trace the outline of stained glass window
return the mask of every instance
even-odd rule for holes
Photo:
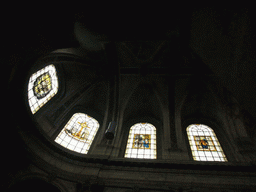
[[[205,125],[201,124],[192,124],[187,127],[187,132],[188,138],[192,153],[193,159],[197,161],[227,161],[227,159],[217,138],[213,130],[209,127]]]
[[[146,123],[137,123],[130,128],[129,135],[126,148],[125,155],[124,157],[129,158],[133,158],[152,159],[156,159],[156,153],[157,155],[156,148],[156,129],[152,124]]]
[[[66,148],[73,151],[84,154],[87,154],[90,147],[98,130],[99,126],[99,124],[97,120],[83,113],[75,113],[68,122],[56,138],[55,141],[56,142]]]
[[[51,64],[31,75],[28,85],[28,100],[30,108],[33,114],[35,113],[45,104],[57,93],[58,89],[58,80],[56,71],[55,66]]]

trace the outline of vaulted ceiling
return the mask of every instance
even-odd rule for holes
[[[106,59],[102,50],[102,46],[106,42],[115,42],[115,53],[120,65],[120,74],[143,74],[152,73],[163,74],[168,73],[179,74],[200,74],[204,73],[217,75],[225,87],[235,95],[242,107],[247,110],[252,117],[256,118],[256,103],[254,99],[256,95],[256,90],[254,86],[256,85],[254,64],[255,42],[253,25],[255,17],[252,10],[248,9],[188,9],[179,9],[173,8],[169,11],[162,11],[162,14],[158,15],[150,13],[140,14],[131,14],[124,16],[125,14],[116,13],[114,17],[108,15],[107,11],[101,12],[102,16],[97,18],[90,13],[85,12],[79,13],[68,12],[64,14],[50,13],[43,17],[39,14],[33,14],[33,20],[31,14],[25,14],[8,22],[8,34],[10,37],[11,46],[7,46],[8,53],[6,61],[9,65],[10,71],[15,68],[14,66],[20,61],[35,60],[41,55],[59,48],[77,47],[82,45],[90,59],[95,62],[97,68],[97,62]],[[79,68],[70,66],[69,74],[71,79],[75,75],[75,81],[80,81],[78,76],[84,76]],[[108,62],[107,67],[112,68],[115,63]]]
[[[123,107],[123,119],[131,119],[141,114],[145,114],[155,118],[160,121],[164,119],[163,115],[164,107],[168,108],[169,95],[166,86],[168,78],[162,78],[162,75],[166,77],[199,76],[206,74],[219,77],[220,86],[225,86],[236,98],[246,113],[245,115],[251,126],[255,125],[256,113],[256,85],[255,53],[256,49],[255,42],[256,31],[253,27],[255,22],[255,11],[251,9],[179,8],[169,7],[165,10],[161,9],[161,14],[156,14],[154,10],[147,13],[140,10],[138,15],[132,12],[125,14],[120,10],[110,17],[110,10],[89,12],[73,13],[69,11],[52,13],[45,11],[32,13],[24,11],[14,18],[12,12],[5,22],[3,31],[7,33],[3,37],[7,39],[5,47],[6,53],[2,59],[2,65],[8,64],[9,84],[13,78],[20,84],[28,74],[29,70],[40,57],[54,50],[73,47],[80,47],[77,51],[86,57],[88,63],[69,62],[63,66],[62,71],[65,77],[66,89],[66,94],[61,103],[52,102],[41,120],[39,114],[38,123],[44,125],[51,136],[58,131],[51,128],[51,121],[57,124],[56,129],[64,128],[61,119],[65,119],[65,113],[61,118],[60,113],[72,105],[78,104],[95,110],[98,115],[104,115],[106,109],[101,106],[106,105],[108,89],[105,83],[101,82],[94,86],[92,92],[86,92],[84,88],[100,76],[111,76],[120,70],[120,99],[120,103]],[[201,109],[216,117],[217,106],[210,96],[210,91],[205,94],[203,99],[199,97],[203,87],[197,88],[197,82],[203,83],[199,77],[196,82],[189,82],[192,95],[186,98],[184,108],[180,109],[186,115],[192,111],[191,106],[197,105],[198,98],[210,105],[209,109]],[[19,143],[20,138],[12,134],[12,140],[17,141],[17,145],[10,149],[5,146],[3,154],[9,154],[10,160],[19,156],[25,156],[25,151]],[[9,123],[15,122],[19,123],[25,119],[24,115],[20,115],[19,110],[26,105],[20,101],[19,105],[8,107],[11,114],[16,114],[15,118],[10,117]],[[19,104],[16,100],[23,101],[19,96],[8,94],[7,100],[12,104]],[[25,124],[31,134],[34,135],[33,129],[34,125],[29,118]],[[182,85],[177,92],[173,91],[178,102],[181,103]],[[25,96],[25,88],[14,85],[10,89],[16,89]],[[20,169],[18,160],[10,169]],[[148,78],[148,74],[158,74],[152,79]],[[212,91],[218,92],[217,85]],[[223,114],[219,113],[216,118],[220,118]],[[57,103],[59,108],[54,109]],[[44,120],[49,118],[49,122]],[[37,138],[44,139],[43,136]]]

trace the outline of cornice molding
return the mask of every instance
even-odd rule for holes
[[[29,149],[28,152],[32,158],[32,162],[41,169],[47,172],[54,170],[57,177],[74,182],[83,182],[92,179],[100,180],[106,186],[119,186],[122,182],[122,186],[131,187],[131,185],[138,184],[142,187],[148,186],[163,185],[171,187],[173,184],[181,186],[192,186],[201,185],[212,185],[212,187],[229,185],[230,187],[241,186],[241,187],[252,186],[256,187],[256,174],[253,170],[254,166],[247,164],[224,163],[210,162],[204,163],[200,162],[186,161],[178,162],[162,160],[152,160],[126,159],[120,158],[108,159],[104,156],[90,156],[82,158],[74,158],[70,155],[66,156],[58,153],[52,149],[46,146],[38,140],[24,133],[20,133],[22,138]]]

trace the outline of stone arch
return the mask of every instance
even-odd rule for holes
[[[154,116],[156,117],[154,118],[158,118],[162,119],[161,106],[159,99],[159,95],[158,97],[154,87],[148,83],[140,83],[133,92],[127,101],[127,104],[125,109],[124,110],[124,120],[131,118],[135,118],[137,116],[142,116],[142,114],[148,114]]]
[[[29,191],[29,192],[41,190],[45,191],[68,192],[68,190],[61,180],[56,178],[55,176],[50,176],[49,174],[45,174],[31,171],[26,173],[24,172],[17,174],[10,184],[8,188],[8,192],[21,191],[19,190]]]

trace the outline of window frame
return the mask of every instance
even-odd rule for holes
[[[189,145],[191,152],[192,157],[194,161],[198,161],[215,162],[228,162],[226,155],[218,138],[215,132],[214,131],[210,126],[200,123],[201,124],[191,124],[186,128],[187,136],[189,143]],[[219,159],[223,158],[227,159],[223,161],[221,160],[214,160],[213,152],[212,150],[208,151],[206,151],[205,155],[204,153],[204,157],[206,160],[198,160],[198,156],[196,155],[194,156],[192,152],[191,145],[191,144],[188,137],[189,137],[188,134],[190,134],[191,139],[193,142],[195,138],[192,137],[199,137],[202,135],[198,134],[194,134],[190,132],[190,126],[195,126],[193,125],[199,125],[206,126],[205,129],[208,130],[206,131],[211,133],[207,134],[203,134],[202,136],[208,136],[212,139],[209,139],[209,142],[212,142],[214,147],[214,151],[216,151]],[[212,160],[207,160],[207,155],[207,154],[211,154],[210,156]],[[217,145],[215,144],[219,144],[219,146],[220,150],[217,150]],[[198,151],[200,151],[197,146],[195,147],[198,149],[194,150],[199,153]],[[223,153],[224,155],[225,156],[220,156],[219,153]],[[214,136],[215,138],[216,141],[214,141]],[[194,147],[193,144],[192,147]],[[203,149],[202,151],[204,151]]]
[[[136,160],[138,159],[140,161],[153,161],[162,159],[162,149],[163,151],[162,143],[164,138],[163,137],[163,128],[162,121],[159,120],[154,117],[137,117],[139,118],[130,119],[122,123],[121,134],[120,132],[121,137],[119,139],[120,150],[119,151],[118,157],[121,158],[128,160]],[[146,122],[152,124],[156,129],[156,155],[156,159],[146,159],[132,158],[128,158],[124,157],[126,149],[126,147],[129,135],[130,128],[137,123],[141,123],[139,122]]]
[[[129,132],[128,139],[127,139],[125,151],[124,158],[128,158],[145,159],[157,159],[157,134],[156,136],[157,129],[153,124],[146,122],[140,122],[135,124],[130,127]],[[156,158],[148,158],[132,157],[125,157],[125,155],[128,148],[129,151],[128,145],[129,137],[130,137],[130,133],[131,133],[133,129],[135,133],[136,128],[135,126],[139,124],[144,124],[142,123],[149,124],[149,126],[151,126],[153,130],[153,134],[149,134],[151,135],[150,138],[151,136],[151,141],[154,140],[154,136],[152,138],[152,135],[156,135],[155,136],[155,145],[156,145],[155,149],[150,148],[152,149],[149,150],[153,149],[151,150],[156,150]],[[142,131],[140,129],[142,128],[143,129],[143,127],[139,128],[139,133],[140,132]],[[133,139],[135,138],[131,138],[131,142],[133,143]],[[132,150],[133,146],[133,144],[130,145],[132,145],[132,148],[129,149]],[[150,145],[154,144],[154,143],[151,142]],[[133,136],[136,134],[134,133],[131,136]],[[145,130],[147,130],[147,128],[144,128]],[[151,153],[150,151],[150,157],[151,155],[152,151]],[[145,155],[143,152],[143,156]],[[136,149],[139,150],[141,149]],[[150,147],[152,147],[151,145]],[[137,154],[138,156],[138,153]]]
[[[212,120],[205,118],[192,118],[184,121],[183,120],[182,127],[183,133],[188,153],[189,159],[195,162],[204,163],[227,163],[231,162],[235,160],[234,152],[232,147],[231,145],[231,141],[227,135],[227,134],[223,127],[218,123]],[[189,125],[191,125],[192,124],[202,124],[206,125],[211,128],[214,132],[222,148],[224,154],[225,154],[227,161],[197,161],[193,159],[193,157],[189,141],[187,132],[186,130]],[[226,142],[226,143],[224,142],[225,140]],[[225,145],[222,144],[225,143]]]
[[[53,64],[49,64],[47,65],[46,65],[40,69],[31,74],[28,81],[27,86],[27,97],[28,103],[30,110],[33,115],[35,114],[45,105],[54,97],[56,96],[59,91],[59,82],[58,73],[55,65]],[[34,91],[33,90],[34,84],[36,79],[44,74],[49,72],[49,70],[50,72],[52,67],[56,76],[56,85],[53,85],[53,79],[51,79],[51,82],[52,86],[58,86],[55,88],[53,88],[43,97],[41,99],[35,98],[36,96],[32,93],[33,94],[29,94]],[[31,104],[31,100],[32,98],[36,99],[36,101],[37,107],[32,107],[35,106]],[[46,72],[45,68],[49,68],[48,72],[47,70]],[[37,76],[33,79],[30,79],[34,76]],[[35,74],[37,73],[41,74],[39,75]],[[44,99],[44,101],[40,100],[43,99]],[[49,95],[50,93],[52,94],[50,95]],[[53,78],[52,76],[51,78]],[[50,92],[54,92],[52,93]],[[42,71],[43,70],[45,71]]]
[[[71,154],[75,156],[82,157],[84,157],[88,155],[93,155],[93,152],[97,144],[99,137],[100,139],[101,129],[103,128],[103,124],[104,116],[100,115],[97,111],[95,111],[90,108],[85,108],[85,107],[80,105],[76,105],[68,111],[66,115],[62,117],[56,125],[56,129],[52,135],[50,139],[51,143],[55,146],[56,150],[62,153],[63,151],[67,153],[65,154]],[[70,150],[62,146],[55,142],[55,139],[69,121],[71,118],[75,113],[83,113],[88,115],[97,120],[100,125],[98,130],[96,134],[95,135],[94,139],[92,142],[87,154],[78,153]]]
[[[63,74],[62,63],[61,61],[54,61],[55,56],[51,57],[47,57],[42,59],[40,59],[30,68],[28,75],[27,73],[26,81],[24,85],[24,94],[25,104],[29,113],[31,118],[34,118],[45,111],[47,108],[46,106],[48,106],[55,102],[57,102],[63,98],[65,94],[65,86]],[[43,105],[33,114],[29,104],[28,95],[28,86],[30,78],[33,74],[51,64],[55,67],[57,75],[58,81],[58,89],[56,94],[52,97]]]
[[[52,138],[53,142],[57,147],[65,150],[66,152],[71,153],[76,155],[80,155],[82,156],[90,154],[98,134],[100,130],[102,125],[100,121],[96,118],[93,116],[92,116],[84,111],[76,111],[71,114],[73,115],[68,115],[69,118],[65,119],[67,120],[60,125],[63,125],[59,127],[55,132],[55,133]],[[77,152],[68,148],[63,146],[55,141],[55,140],[58,136],[64,129],[73,116],[74,115],[78,113],[81,113],[89,116],[96,120],[99,124],[98,130],[96,132],[94,136],[93,140],[92,140],[87,153],[83,153]]]

